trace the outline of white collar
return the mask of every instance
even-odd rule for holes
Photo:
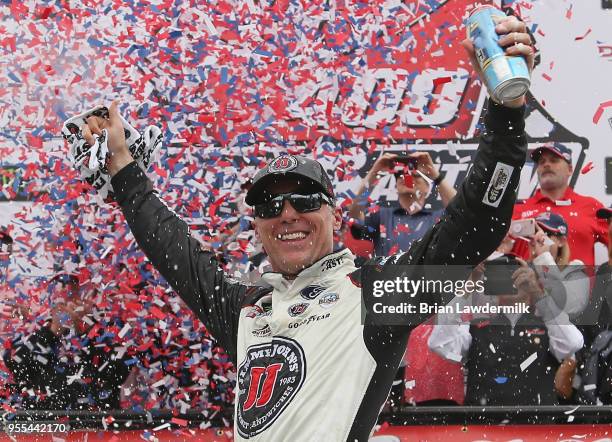
[[[280,272],[267,272],[262,275],[262,280],[274,288],[275,291],[283,292],[287,291],[290,287],[299,285],[300,286],[305,285],[313,280],[320,281],[331,276],[336,276],[339,272],[343,273],[348,273],[355,268],[354,263],[355,256],[346,248],[324,256],[314,263],[300,272],[294,280],[287,280]]]

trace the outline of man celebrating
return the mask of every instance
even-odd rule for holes
[[[281,155],[255,174],[246,202],[254,207],[255,229],[274,271],[263,275],[265,286],[247,286],[225,277],[211,252],[202,250],[199,243],[189,235],[188,227],[156,196],[151,183],[129,155],[116,103],[111,104],[109,120],[92,117],[82,131],[89,144],[105,128],[112,157],[109,165],[114,193],[136,239],[151,261],[233,358],[237,367],[237,392],[235,410],[235,440],[279,441],[326,440],[367,440],[390,389],[392,380],[402,357],[410,330],[426,317],[408,316],[404,326],[363,325],[361,301],[371,315],[372,294],[361,291],[362,275],[354,266],[352,254],[346,250],[333,252],[333,233],[342,224],[331,181],[320,163],[300,156]],[[524,102],[523,98],[503,104],[490,103],[484,134],[471,171],[447,208],[445,216],[404,254],[372,262],[393,271],[397,264],[476,264],[496,248],[508,228],[521,168],[525,159]],[[496,26],[508,54],[526,57],[529,67],[533,66],[533,50],[524,24],[510,17]],[[471,60],[475,63],[473,45],[465,41]],[[413,301],[433,301],[419,293]]]
[[[569,184],[573,169],[571,161],[571,151],[563,144],[555,142],[541,146],[531,152],[531,157],[537,165],[536,169],[540,188],[532,197],[516,205],[513,217],[515,219],[534,218],[542,212],[554,212],[561,215],[567,222],[569,230],[567,237],[572,254],[571,258],[580,260],[588,267],[595,265],[594,244],[598,242],[608,245],[607,225],[596,217],[596,212],[604,206],[594,198],[581,195],[573,191]]]

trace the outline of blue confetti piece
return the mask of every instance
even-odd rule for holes
[[[98,48],[100,48],[104,46],[104,43],[92,37],[88,37],[87,42],[88,42],[90,46]]]
[[[264,50],[259,47],[252,52],[254,53],[263,56],[269,57],[273,57],[274,54],[271,52]]]
[[[124,361],[125,365],[130,366],[138,363],[138,358],[134,358],[136,357],[129,359]]]
[[[496,377],[495,380],[496,383],[499,384],[504,384],[508,381],[508,377]]]
[[[21,83],[21,79],[18,78],[13,72],[9,71],[8,70],[7,74],[9,78],[17,83]]]

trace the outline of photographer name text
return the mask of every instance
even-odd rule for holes
[[[458,314],[494,315],[502,313],[509,314],[523,314],[530,313],[530,305],[523,303],[519,303],[511,305],[495,305],[491,304],[477,305],[468,305],[457,302],[452,302],[448,304],[431,304],[423,302],[413,304],[405,302],[395,305],[389,305],[379,302],[373,304],[373,312],[377,314]]]

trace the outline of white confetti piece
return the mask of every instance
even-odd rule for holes
[[[131,327],[127,322],[123,327],[118,334],[119,339],[120,338],[123,338],[131,328]]]
[[[530,356],[520,364],[520,367],[521,371],[525,371],[537,358],[537,353],[534,353]]]
[[[207,15],[201,12],[201,16],[206,26],[210,33],[214,35],[218,35],[219,34],[216,28],[213,23]]]
[[[168,422],[166,423],[161,425],[154,428],[153,427],[153,431],[159,431],[170,427],[171,424]]]

